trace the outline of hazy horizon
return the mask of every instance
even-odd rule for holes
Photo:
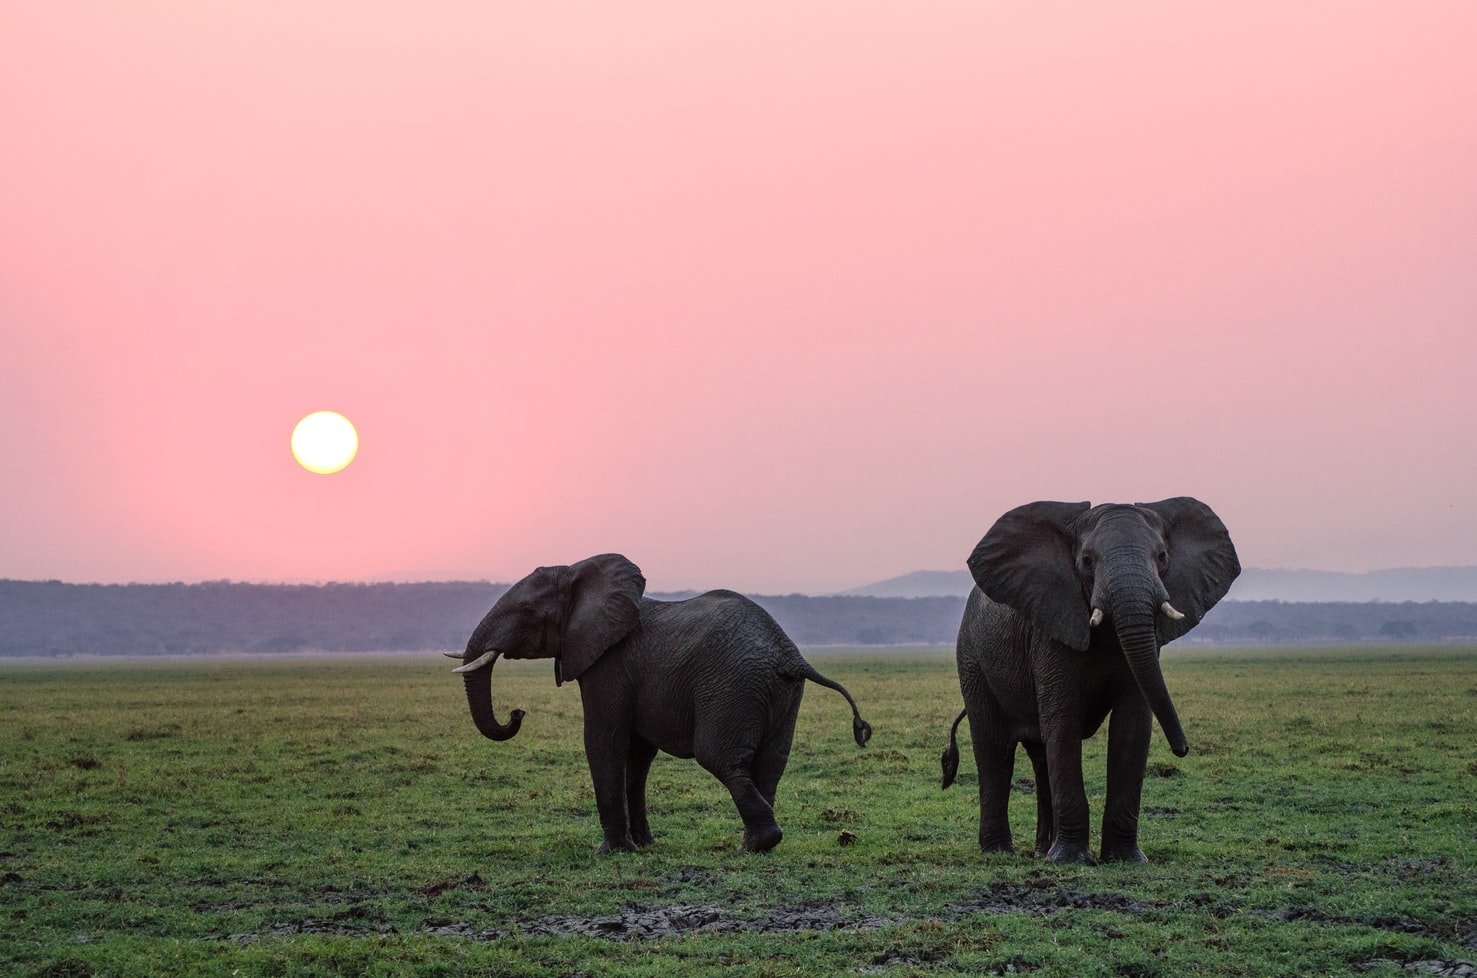
[[[357,579],[239,579],[229,578],[109,581],[52,579],[64,584],[84,586],[123,586],[194,585],[220,583],[273,586],[314,586],[376,584],[475,584],[510,585],[518,579],[465,576],[422,577],[374,576]],[[1247,567],[1226,600],[1328,600],[1323,598],[1304,599],[1238,595],[1248,577],[1259,579],[1261,584],[1285,576],[1292,578],[1305,577],[1311,580],[1326,578],[1356,582],[1385,575],[1417,574],[1462,571],[1477,574],[1477,565],[1430,565],[1419,567],[1376,568],[1367,571],[1349,572],[1310,568],[1273,568]],[[937,568],[913,570],[827,592],[773,591],[753,589],[748,592],[771,595],[798,594],[817,597],[840,596],[918,577],[949,576],[968,576],[967,568]],[[672,594],[695,593],[703,589],[674,582],[647,583],[647,594]],[[0,576],[0,581],[18,581],[36,583],[39,579],[5,578]],[[1352,598],[1348,600],[1378,600],[1382,599]],[[929,591],[929,595],[945,593]]]
[[[72,8],[25,2],[8,6],[0,39],[0,97],[10,137],[0,168],[0,577],[78,581],[518,579],[534,567],[619,550],[642,566],[654,590],[724,587],[759,593],[830,593],[918,568],[957,567],[1000,512],[1033,499],[1135,501],[1194,494],[1220,513],[1248,567],[1343,570],[1477,564],[1477,423],[1470,374],[1477,357],[1477,127],[1471,125],[1477,7],[1468,3],[1157,6],[935,4],[867,9],[843,3],[438,5],[328,3]],[[360,429],[359,457],[334,476],[305,473],[287,451],[293,424],[321,408],[344,412]]]

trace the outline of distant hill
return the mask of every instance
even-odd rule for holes
[[[1401,568],[1355,573],[1309,570],[1246,569],[1234,584],[1227,599],[1238,601],[1326,602],[1477,602],[1477,566]],[[952,571],[918,571],[841,592],[845,596],[897,597],[966,596],[974,584],[967,570]]]
[[[839,596],[906,598],[967,595],[975,585],[968,571],[921,570],[839,592]]]
[[[1243,601],[1276,600],[1288,602],[1397,602],[1414,601],[1477,602],[1477,566],[1455,566],[1383,569],[1360,573],[1348,573],[1310,570],[1248,569],[1238,578],[1228,595],[1230,599]]]

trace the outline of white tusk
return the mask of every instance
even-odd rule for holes
[[[1090,619],[1090,627],[1094,628],[1098,626],[1102,623],[1104,615],[1103,611],[1099,608],[1094,607]]]
[[[460,660],[465,658],[465,653],[461,652],[454,652],[448,651],[441,653],[446,657]]]
[[[1161,610],[1169,619],[1177,621],[1182,620],[1185,616],[1174,608],[1169,601],[1165,601],[1161,606]]]
[[[483,654],[478,659],[451,670],[455,673],[468,673],[482,668],[490,664],[500,655],[500,651],[493,650]]]

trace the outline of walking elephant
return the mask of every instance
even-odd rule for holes
[[[855,741],[863,746],[872,734],[848,691],[812,668],[769,614],[745,597],[727,590],[710,591],[683,601],[665,602],[644,597],[645,580],[637,566],[620,554],[602,554],[567,566],[540,567],[505,592],[481,621],[458,658],[472,718],[480,733],[503,742],[517,734],[525,712],[514,709],[506,726],[496,719],[491,702],[491,671],[496,659],[553,658],[557,682],[578,681],[583,706],[585,747],[604,836],[600,851],[634,850],[653,841],[646,810],[646,778],[657,750],[695,760],[728,788],[744,824],[743,848],[750,852],[771,850],[783,837],[773,812],[777,785],[786,765],[806,679],[840,692],[851,706]]]
[[[979,845],[984,852],[1013,850],[1006,809],[1017,743],[1024,744],[1035,771],[1037,808],[1036,853],[1054,862],[1092,863],[1080,741],[1093,736],[1108,714],[1107,787],[1100,851],[1102,860],[1146,861],[1138,843],[1138,813],[1154,718],[1158,721],[1176,757],[1189,749],[1159,666],[1160,646],[1185,634],[1223,597],[1241,569],[1226,527],[1210,508],[1194,498],[1180,497],[1143,505],[1035,502],[1009,511],[996,522],[969,557],[968,566],[977,585],[967,600],[957,642],[957,664],[965,708],[954,723],[943,759],[943,787],[953,782],[958,767],[957,727],[967,714],[979,778]]]

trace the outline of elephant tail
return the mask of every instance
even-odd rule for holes
[[[957,729],[966,716],[968,711],[961,711],[954,721],[950,731],[949,744],[941,756],[942,774],[941,789],[946,789],[954,782],[957,775],[959,760],[959,751],[957,743]]]
[[[857,704],[847,689],[840,684],[823,676],[807,663],[802,660],[802,677],[820,685],[839,692],[850,705],[854,716],[853,729],[854,737],[858,746],[864,746],[872,735],[872,728],[861,716]]]

